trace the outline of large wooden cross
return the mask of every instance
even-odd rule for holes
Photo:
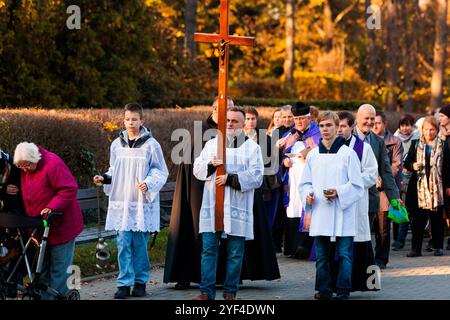
[[[228,85],[229,45],[236,45],[253,46],[255,43],[255,37],[242,37],[229,35],[229,0],[220,0],[220,34],[215,34],[195,33],[195,42],[217,43],[219,46],[219,72],[218,95],[219,99],[218,110],[218,148],[217,159],[223,159],[223,165],[217,167],[217,176],[225,174],[226,152],[225,153],[226,143],[226,113],[228,97]],[[215,231],[224,231],[223,221],[224,191],[224,186],[216,185],[215,221]]]

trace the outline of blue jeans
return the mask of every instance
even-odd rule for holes
[[[147,245],[149,237],[149,232],[118,231],[117,239],[119,274],[117,280],[117,287],[126,286],[132,286],[136,283],[142,284],[146,284],[150,277],[150,265],[147,248]]]
[[[352,253],[353,237],[336,237],[336,248],[339,259],[339,268],[337,277],[336,288],[337,293],[349,293],[352,287]],[[316,253],[316,282],[319,289],[319,293],[325,295],[332,295],[333,291],[329,264],[330,250],[330,237],[323,236],[315,237]]]
[[[67,282],[68,278],[71,274],[67,272],[68,268],[72,265],[75,246],[75,240],[72,240],[66,243],[57,245],[48,245],[45,253],[43,267],[39,282],[58,291],[60,293],[64,295],[68,293],[69,289],[67,286]],[[50,300],[56,297],[50,296],[45,292],[40,295],[43,300]]]
[[[206,233],[202,233],[202,244],[201,267],[201,278],[200,291],[207,294],[210,299],[214,300],[216,293],[216,277],[219,246],[222,232],[208,232]],[[227,243],[226,274],[223,287],[224,291],[224,295],[228,293],[237,294],[245,248],[245,237],[232,236],[228,235],[227,238]]]
[[[397,238],[397,242],[398,242],[404,245],[406,240],[407,235],[410,222],[402,222],[404,223],[400,223],[399,226]]]

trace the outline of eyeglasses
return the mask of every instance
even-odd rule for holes
[[[17,164],[16,167],[22,170],[27,169],[25,170],[29,170],[31,167],[32,169],[33,163],[29,162],[25,162],[27,163]]]

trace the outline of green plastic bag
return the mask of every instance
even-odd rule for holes
[[[388,213],[388,218],[389,218],[396,223],[400,223],[409,222],[408,213],[405,207],[400,204],[396,199],[392,199],[391,202]]]

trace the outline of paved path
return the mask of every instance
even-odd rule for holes
[[[352,293],[351,298],[356,300],[365,299],[380,299],[384,300],[401,299],[409,300],[420,299],[441,299],[450,300],[450,251],[445,251],[445,257],[434,257],[433,253],[423,252],[424,256],[415,258],[405,258],[410,246],[409,240],[403,250],[397,252],[391,251],[390,263],[387,268],[381,272],[381,291],[373,292],[358,292]],[[274,281],[245,281],[238,294],[238,299],[254,299],[269,300],[286,299],[309,300],[313,299],[315,275],[315,266],[314,262],[291,259],[279,255],[278,261],[281,275],[281,279]],[[173,289],[174,284],[166,284],[162,282],[164,269],[161,267],[152,269],[151,279],[147,287],[147,296],[140,299],[171,300],[190,300],[199,294],[198,285],[189,290],[179,291]],[[82,283],[81,294],[81,299],[98,300],[112,299],[115,289],[115,277]],[[217,293],[217,299],[221,299],[221,292],[220,288]]]

